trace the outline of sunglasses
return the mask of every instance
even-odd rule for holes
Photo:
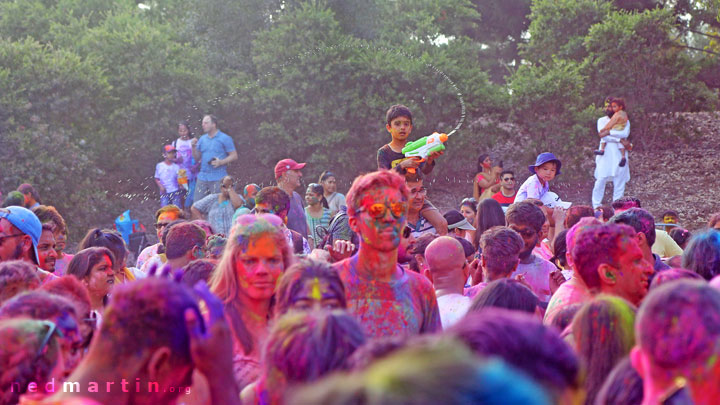
[[[422,195],[428,194],[427,193],[427,188],[423,187],[419,188],[410,190],[410,194],[413,195],[417,194]]]
[[[161,229],[168,225],[170,223],[157,223],[154,225],[156,229]]]
[[[402,236],[406,239],[409,238],[410,235],[412,231],[412,228],[408,227],[410,226],[405,226],[403,230]]]
[[[390,207],[382,203],[377,203],[373,204],[368,207],[363,207],[358,211],[362,212],[364,211],[368,213],[371,217],[378,219],[384,217],[388,209],[391,211],[392,215],[396,218],[401,218],[407,211],[407,203],[401,202],[390,203]]]
[[[44,325],[48,327],[48,329],[38,349],[36,354],[36,358],[41,357],[45,352],[51,338],[55,334],[62,338],[63,336],[62,332],[57,328],[56,324],[47,320],[43,320],[45,321],[41,321]]]

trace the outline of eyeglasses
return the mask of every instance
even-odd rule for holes
[[[414,189],[410,190],[410,194],[413,195],[415,194],[424,195],[427,193],[427,189],[425,187],[421,187],[418,189]]]
[[[534,230],[530,229],[518,229],[514,227],[509,227],[518,233],[524,238],[529,238],[535,235],[536,233]]]
[[[388,207],[392,214],[396,218],[400,218],[406,213],[407,209],[407,204],[402,202],[394,202],[396,203],[391,203],[389,208],[386,204],[381,203],[377,203],[373,204],[368,207],[363,207],[357,211],[366,212],[372,217],[378,219],[384,217],[388,209]]]
[[[168,225],[170,223],[157,223],[154,225],[156,229],[161,229]]]
[[[40,321],[48,327],[48,330],[45,335],[40,345],[36,354],[36,359],[43,355],[48,344],[53,335],[53,334],[57,333],[58,337],[63,337],[62,332],[57,328],[56,324],[50,321],[44,320],[45,321]]]
[[[20,236],[24,236],[26,234],[22,233],[18,233],[16,234],[0,236],[0,245],[2,245],[6,239],[8,239]]]

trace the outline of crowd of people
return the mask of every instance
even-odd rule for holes
[[[528,168],[531,176],[517,188],[514,173],[481,154],[471,196],[444,214],[428,200],[425,179],[442,158],[442,151],[423,158],[406,158],[401,152],[412,130],[412,113],[399,104],[387,111],[386,122],[392,140],[377,151],[378,170],[357,176],[345,196],[337,191],[335,175],[328,170],[307,187],[304,200],[297,192],[306,164],[283,158],[273,168],[277,186],[246,185],[240,190],[226,168],[237,156],[231,137],[217,129],[217,117],[203,117],[204,136],[192,139],[188,123],[179,124],[179,140],[165,147],[155,173],[162,202],[154,217],[158,242],[143,249],[136,260],[129,254],[125,237],[113,229],[89,229],[73,254],[66,251],[68,225],[55,207],[40,202],[40,194],[28,183],[8,195],[0,211],[0,404],[426,404],[430,403],[577,404],[714,404],[720,394],[720,213],[710,218],[707,229],[689,233],[676,211],[666,211],[658,222],[635,197],[619,197],[609,205],[564,207],[549,190],[549,184],[561,171],[562,161],[552,153],[542,153]],[[610,141],[600,156],[612,154]]]

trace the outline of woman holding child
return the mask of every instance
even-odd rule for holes
[[[489,198],[500,190],[500,181],[499,176],[500,172],[494,168],[492,160],[489,154],[482,154],[478,157],[477,168],[477,172],[473,180],[473,197],[478,201],[484,198]]]

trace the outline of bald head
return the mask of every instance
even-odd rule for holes
[[[461,271],[466,262],[463,248],[460,242],[452,237],[446,236],[441,236],[432,241],[425,250],[425,257],[431,272],[435,275],[438,274],[446,274],[454,270]]]

